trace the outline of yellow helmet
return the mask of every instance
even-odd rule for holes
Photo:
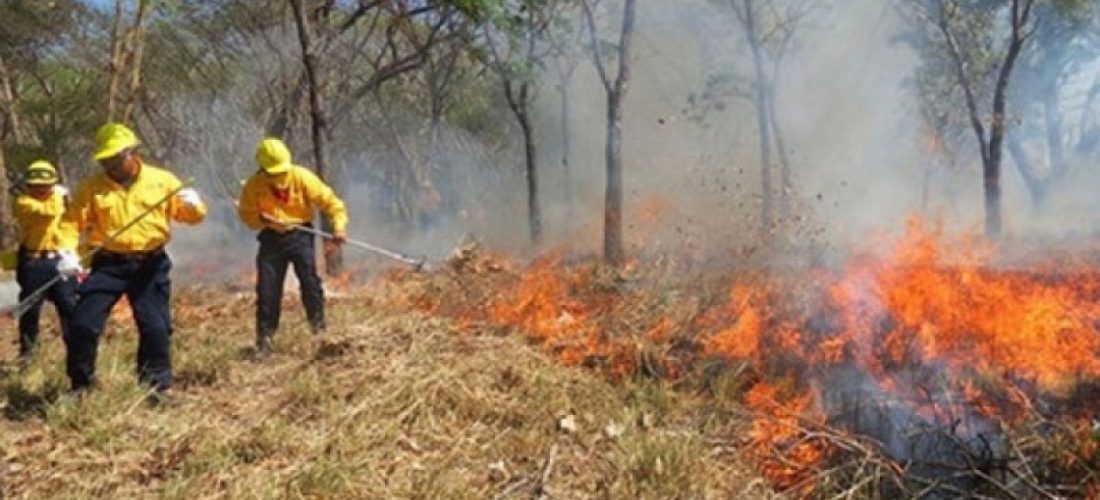
[[[119,123],[109,122],[98,129],[95,136],[95,143],[94,158],[96,161],[112,157],[127,149],[133,148],[141,144],[135,133],[129,128]]]
[[[277,174],[289,171],[292,160],[291,152],[282,140],[275,138],[266,138],[261,140],[257,148],[256,155],[256,160],[261,169],[266,173],[271,174]]]
[[[24,175],[25,184],[33,186],[40,185],[51,185],[57,183],[59,179],[56,168],[48,162],[43,160],[39,160],[32,163],[28,166]]]

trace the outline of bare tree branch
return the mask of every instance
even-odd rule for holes
[[[600,47],[600,42],[598,36],[598,31],[593,10],[599,4],[599,0],[582,0],[581,3],[590,38],[593,61],[601,81],[607,92],[613,92],[612,81],[607,71],[606,67]]]

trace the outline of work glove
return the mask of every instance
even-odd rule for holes
[[[59,252],[60,259],[57,264],[57,269],[63,280],[67,280],[80,274],[84,270],[79,258],[75,252],[71,250],[63,250]]]
[[[64,186],[60,184],[55,184],[52,188],[52,192],[59,195],[63,197],[67,197],[70,195],[70,191]]]
[[[177,195],[182,202],[192,207],[197,207],[201,206],[202,202],[200,195],[194,188],[184,188],[179,191]]]

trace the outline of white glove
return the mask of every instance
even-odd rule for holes
[[[84,270],[76,253],[71,250],[63,250],[59,252],[60,259],[57,264],[57,269],[63,280],[67,280],[79,274]]]
[[[184,188],[178,192],[178,196],[181,202],[193,207],[198,207],[203,203],[199,194],[194,188]]]
[[[59,195],[63,197],[67,197],[70,195],[70,191],[64,186],[60,184],[55,184],[52,188],[52,192]]]

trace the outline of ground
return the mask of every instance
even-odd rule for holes
[[[330,330],[320,338],[309,336],[299,304],[289,299],[274,357],[260,363],[251,359],[253,297],[242,287],[210,286],[180,290],[174,299],[176,384],[167,403],[151,404],[134,380],[135,333],[125,310],[116,312],[100,350],[101,389],[80,400],[68,397],[62,364],[63,349],[51,317],[38,358],[26,368],[15,364],[14,325],[8,320],[2,325],[7,337],[0,346],[0,498],[125,498],[147,496],[174,498],[738,498],[767,497],[766,487],[734,449],[743,422],[734,407],[650,379],[614,380],[583,367],[565,367],[521,337],[493,330],[475,331],[412,312],[383,309],[359,293],[335,294],[329,301]]]

